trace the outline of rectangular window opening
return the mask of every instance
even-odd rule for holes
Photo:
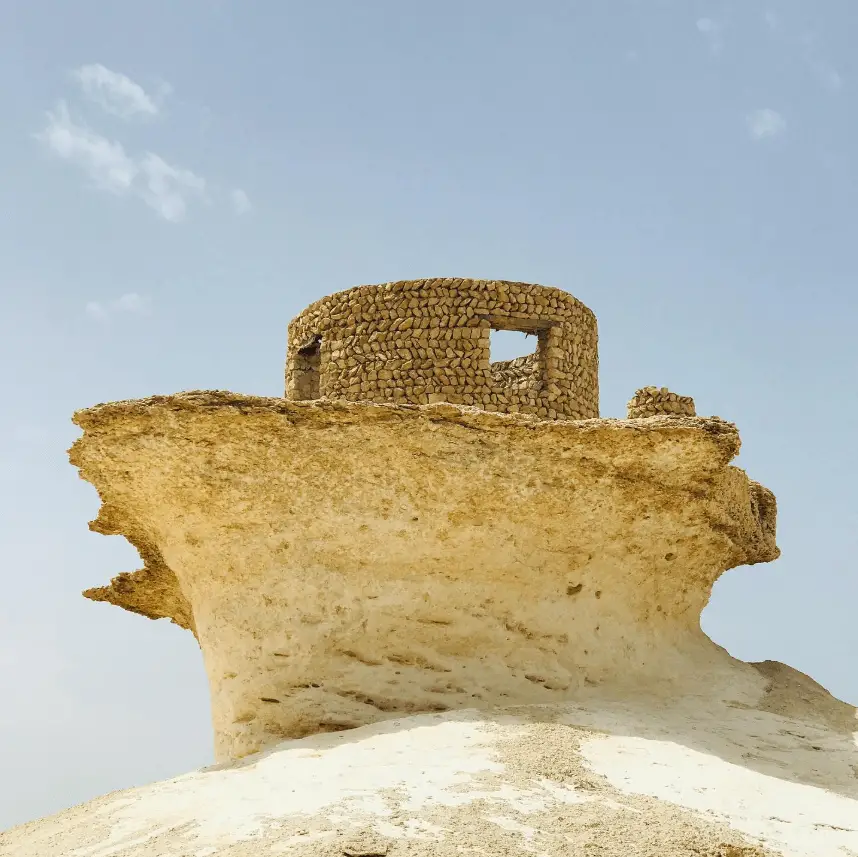
[[[529,331],[493,328],[490,332],[490,363],[507,362],[536,354],[538,343],[538,336],[536,331]]]
[[[531,395],[541,390],[544,382],[545,350],[549,328],[534,322],[529,324],[526,320],[490,318],[489,367],[494,383],[501,389],[511,393]]]

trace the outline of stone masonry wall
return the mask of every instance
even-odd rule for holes
[[[644,418],[659,415],[696,416],[695,406],[693,398],[672,393],[666,388],[649,387],[638,389],[627,405],[627,415],[629,419]]]
[[[287,399],[327,398],[360,401],[424,404],[441,401],[478,406],[490,411],[531,413],[547,418],[585,419],[598,417],[598,365],[597,326],[594,314],[576,298],[558,289],[516,282],[444,278],[361,286],[318,300],[290,322],[286,377]],[[519,330],[535,334],[535,354],[511,361],[490,363],[490,334],[492,329]]]
[[[536,353],[505,361],[491,362],[490,369],[493,383],[509,391],[518,393],[537,392],[541,381],[540,368]]]

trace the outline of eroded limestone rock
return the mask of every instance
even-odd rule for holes
[[[359,726],[412,712],[570,699],[587,686],[676,685],[700,680],[700,657],[716,671],[720,652],[700,631],[699,618],[716,577],[733,566],[775,559],[775,502],[772,495],[729,464],[740,446],[734,425],[704,418],[657,418],[646,421],[548,421],[448,405],[404,406],[263,399],[224,393],[194,393],[100,406],[75,415],[84,432],[71,458],[105,503],[94,529],[128,536],[147,561],[144,569],[87,594],[151,617],[165,616],[197,633],[209,677],[218,760],[242,757],[286,738]]]

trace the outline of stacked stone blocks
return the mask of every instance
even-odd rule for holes
[[[627,404],[627,415],[629,419],[645,418],[659,415],[680,416],[695,416],[696,412],[693,398],[672,393],[665,387],[660,388],[649,386],[637,390],[634,396]]]
[[[444,278],[406,281],[353,288],[316,301],[290,323],[285,396],[292,399],[324,398],[371,402],[424,404],[441,401],[475,406],[494,411],[536,414],[544,418],[586,419],[598,417],[598,343],[596,319],[592,312],[574,297],[558,289],[517,282]],[[535,353],[515,360],[490,363],[491,330],[518,330],[535,335]]]

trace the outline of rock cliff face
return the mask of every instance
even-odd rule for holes
[[[104,501],[94,530],[126,536],[140,551],[146,566],[86,595],[153,618],[167,617],[196,634],[209,678],[217,760],[239,759],[285,739],[352,728],[413,713],[571,700],[586,692],[686,694],[716,687],[727,693],[760,686],[756,672],[741,668],[701,633],[699,618],[714,582],[727,568],[776,559],[774,496],[729,463],[740,447],[736,427],[716,419],[685,417],[565,422],[444,405],[383,405],[262,399],[209,391],[100,406],[75,415],[84,432],[70,456]]]

